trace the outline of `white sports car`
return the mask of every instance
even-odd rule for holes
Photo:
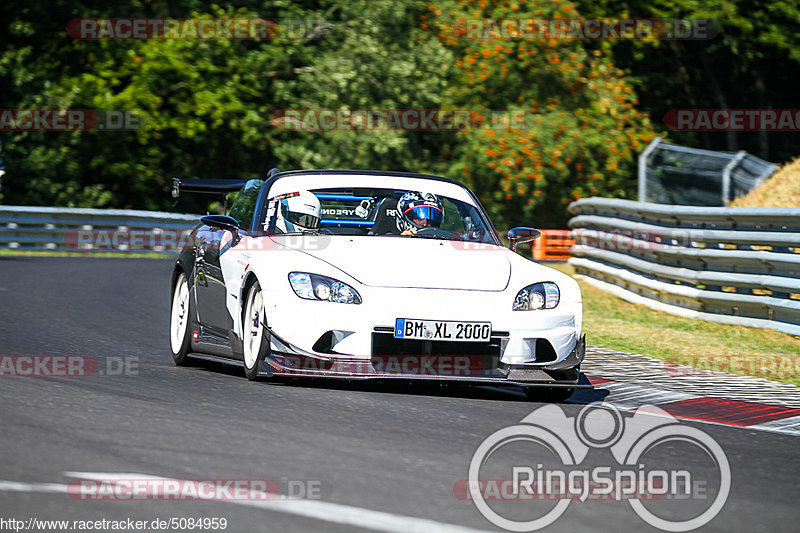
[[[265,180],[174,180],[174,192],[238,193],[228,215],[205,215],[180,255],[172,275],[171,349],[176,364],[186,365],[194,358],[241,365],[247,378],[279,376],[360,379],[420,379],[520,386],[534,398],[565,399],[577,388],[592,388],[579,372],[586,345],[581,333],[582,303],[578,282],[561,272],[536,263],[515,252],[517,243],[534,240],[540,233],[528,227],[509,230],[510,249],[505,247],[475,195],[459,182],[437,176],[395,172],[322,170],[281,172],[274,168]]]

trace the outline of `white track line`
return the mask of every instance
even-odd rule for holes
[[[302,516],[319,520],[379,531],[397,533],[426,533],[434,531],[439,532],[468,533],[483,531],[465,527],[439,522],[432,520],[418,518],[315,500],[274,500],[272,501],[237,501],[233,503]]]
[[[376,531],[395,533],[426,533],[432,531],[450,533],[474,533],[484,531],[472,528],[425,519],[317,500],[297,499],[279,499],[279,495],[273,495],[277,498],[268,501],[214,500],[215,502],[230,503],[300,516],[317,520]],[[55,483],[31,483],[0,480],[0,492],[42,492],[67,494],[68,485]],[[172,480],[173,478],[134,473],[64,472],[65,477],[96,480],[151,479]]]
[[[800,416],[796,416],[794,417],[786,418],[763,423],[757,425],[747,426],[748,429],[755,429],[793,435],[800,435]]]
[[[64,484],[54,483],[36,483],[1,480],[0,481],[0,492],[12,492],[35,493],[58,493],[67,494],[67,490],[68,486]]]

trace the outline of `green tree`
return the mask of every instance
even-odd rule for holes
[[[484,110],[485,115],[477,118],[483,127],[464,130],[452,170],[476,190],[498,224],[507,226],[522,222],[547,227],[563,227],[567,218],[565,206],[576,198],[593,195],[630,196],[635,188],[635,156],[655,135],[648,119],[636,110],[636,96],[623,71],[615,66],[607,55],[588,46],[585,41],[550,38],[526,38],[490,31],[468,34],[469,24],[479,21],[511,19],[571,19],[579,16],[572,3],[564,1],[540,1],[524,3],[511,0],[493,2],[463,0],[429,5],[431,11],[425,21],[457,55],[456,64],[461,71],[459,99],[471,108]],[[492,110],[506,111],[511,118],[507,127],[487,119]]]
[[[4,153],[9,170],[4,189],[6,202],[44,205],[125,207],[155,209],[169,206],[169,177],[235,177],[263,175],[271,167],[291,168],[336,167],[399,169],[442,168],[441,154],[449,140],[441,135],[406,132],[303,132],[282,130],[273,124],[274,113],[283,109],[437,107],[441,104],[449,73],[448,54],[437,40],[414,24],[425,6],[418,1],[278,2],[224,3],[209,10],[192,0],[170,3],[130,1],[127,7],[91,8],[91,2],[35,1],[2,6],[2,35],[9,45],[0,54],[0,88],[6,108],[126,110],[140,119],[138,131],[17,132],[6,134]],[[82,41],[68,37],[65,23],[75,17],[113,17],[122,14],[132,17],[269,17],[279,21],[304,21],[308,31],[280,31],[269,40],[208,40]]]
[[[643,41],[607,41],[596,45],[614,58],[614,62],[631,73],[641,98],[640,109],[648,113],[655,124],[663,124],[663,117],[671,109],[696,108],[729,109],[793,109],[797,107],[796,84],[800,76],[800,4],[791,1],[725,0],[675,0],[652,2],[624,0],[577,0],[578,10],[587,17],[675,19],[712,21],[716,32],[711,38],[694,40],[667,39]],[[800,135],[796,132],[669,132],[670,140],[692,146],[731,151],[745,149],[768,160],[787,161],[795,158]]]

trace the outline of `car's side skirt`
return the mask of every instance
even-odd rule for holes
[[[233,358],[233,352],[229,339],[206,331],[201,327],[196,326],[193,332],[192,347],[192,351],[199,353],[219,356],[227,358]]]
[[[192,352],[188,354],[188,356],[197,359],[212,362],[230,365],[239,367],[243,367],[243,362],[226,357],[219,356],[203,353]]]

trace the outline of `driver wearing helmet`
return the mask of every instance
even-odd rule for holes
[[[410,191],[403,195],[397,203],[396,216],[397,229],[405,236],[412,235],[427,227],[440,228],[444,218],[444,210],[441,202],[435,194]]]
[[[300,233],[317,231],[320,223],[321,205],[319,199],[312,193],[308,191],[299,191],[299,192],[288,195],[278,200],[275,227],[276,232],[281,233]]]

